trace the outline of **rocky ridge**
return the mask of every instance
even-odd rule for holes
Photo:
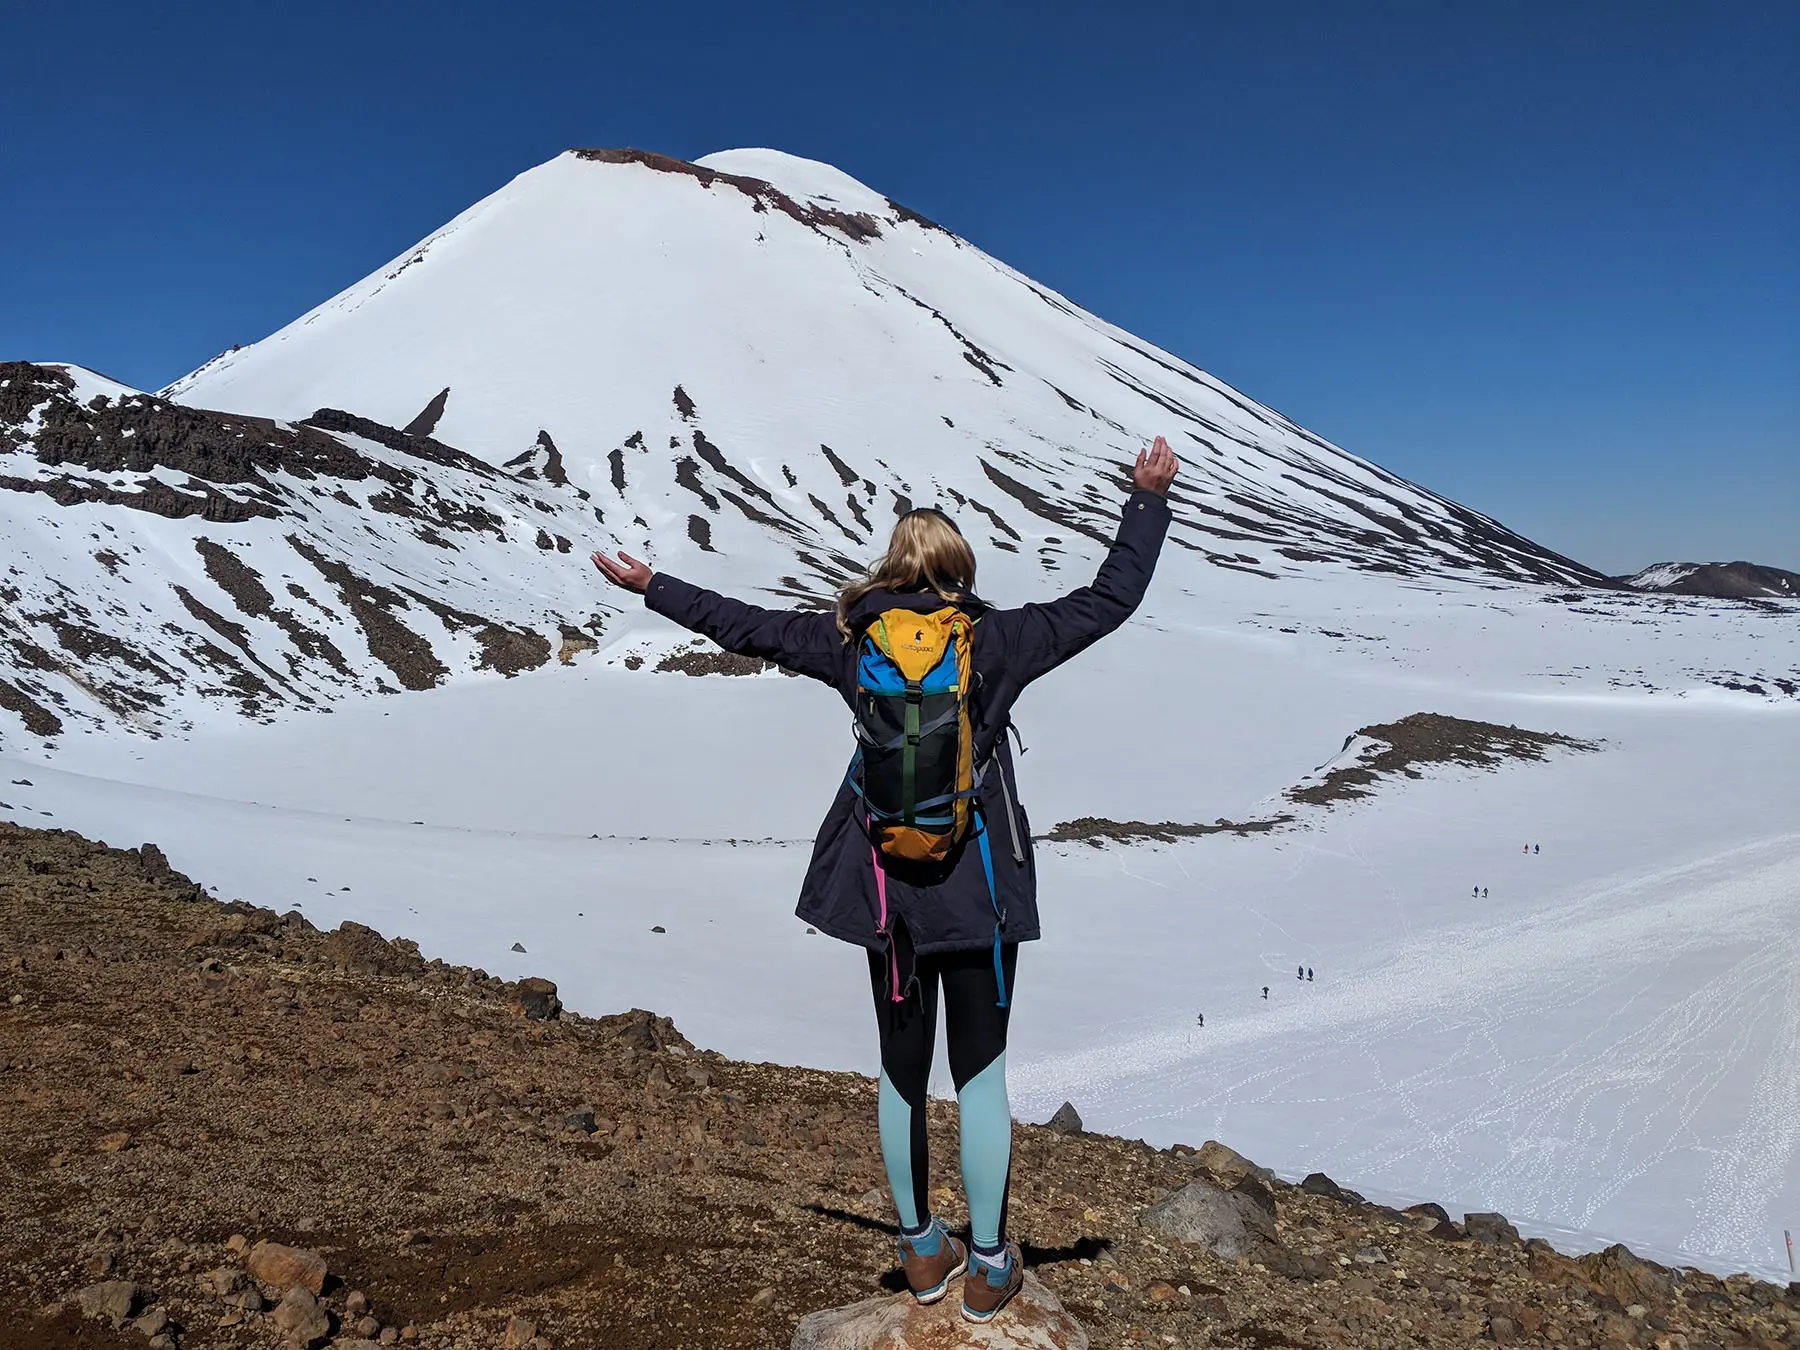
[[[413,1345],[434,1350],[788,1346],[846,1323],[808,1316],[899,1288],[874,1133],[874,1084],[857,1076],[737,1063],[690,1045],[668,1021],[641,1009],[593,1019],[561,1010],[547,981],[505,982],[423,957],[416,945],[352,923],[321,933],[302,917],[210,898],[151,845],[120,850],[64,832],[0,825],[0,1205],[0,1320],[8,1350]],[[1642,1262],[1622,1247],[1574,1258],[1520,1236],[1502,1216],[1381,1207],[1317,1173],[1291,1186],[1220,1143],[1164,1149],[1083,1132],[1073,1109],[1050,1127],[1017,1125],[1012,1224],[1037,1283],[1094,1346],[1442,1346],[1467,1342],[1671,1350],[1800,1347],[1800,1289]],[[937,1203],[953,1222],[954,1104],[931,1107]],[[867,1316],[910,1327],[903,1301],[871,1303]],[[982,1345],[922,1337],[889,1344]]]
[[[1723,599],[1800,598],[1800,573],[1740,561],[1725,563],[1659,563],[1631,576],[1614,579],[1635,590]]]

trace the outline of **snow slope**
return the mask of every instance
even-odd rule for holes
[[[1077,816],[1188,821],[1295,816],[1282,830],[1158,845],[1039,845],[1047,939],[1021,957],[1013,1078],[1015,1112],[1037,1120],[1071,1097],[1091,1126],[1169,1143],[1221,1136],[1292,1177],[1320,1167],[1371,1193],[1502,1211],[1577,1247],[1621,1239],[1650,1254],[1779,1274],[1779,1229],[1800,1205],[1800,1141],[1794,1129],[1800,1024],[1800,707],[1681,676],[1683,656],[1800,661],[1794,616],[1716,605],[1709,627],[1680,614],[1645,623],[1642,597],[1608,597],[1616,614],[1592,614],[1526,589],[1406,589],[1368,579],[1284,587],[1278,606],[1254,615],[1229,586],[1196,598],[1159,583],[1141,619],[1032,691],[1021,705],[1023,801],[1035,831]],[[0,799],[25,823],[72,825],[119,844],[156,839],[180,865],[223,889],[330,924],[350,916],[504,975],[548,974],[576,1008],[655,1007],[727,1054],[874,1071],[861,958],[791,918],[813,828],[847,750],[840,708],[810,681],[633,673],[594,661],[281,718],[266,727],[217,718],[184,738],[93,737],[0,764]],[[1442,766],[1331,808],[1295,808],[1280,795],[1333,757],[1349,731],[1423,708],[1596,739],[1602,750],[1486,772]],[[773,765],[757,750],[772,740],[792,749]]]
[[[1338,450],[1192,367],[1108,325],[826,165],[740,150],[690,166],[632,152],[573,152],[525,174],[402,257],[265,341],[225,355],[154,399],[69,367],[0,368],[0,816],[165,847],[175,865],[235,896],[415,937],[428,954],[557,980],[572,1007],[667,1011],[694,1039],[738,1056],[874,1070],[862,959],[791,918],[811,835],[849,752],[841,707],[814,685],[780,676],[676,674],[687,636],[598,588],[582,555],[619,543],[687,576],[766,603],[814,603],[875,549],[907,501],[953,509],[979,550],[984,594],[1004,605],[1050,596],[1090,578],[1120,499],[1120,466],[1151,434],[1173,433],[1185,457],[1172,539],[1140,616],[1021,701],[1021,793],[1035,832],[1081,817],[1187,824],[1293,818],[1272,831],[1124,845],[1040,844],[1046,940],[1022,954],[1012,1059],[1015,1113],[1039,1119],[1070,1096],[1092,1127],[1190,1143],[1215,1134],[1292,1176],[1320,1167],[1365,1192],[1503,1210],[1532,1229],[1779,1275],[1779,1229],[1800,1219],[1800,826],[1800,605],[1727,603],[1619,589],[1480,516]],[[1437,764],[1327,808],[1286,797],[1342,760],[1354,732],[1424,710],[1598,741],[1601,749],[1481,770]]]

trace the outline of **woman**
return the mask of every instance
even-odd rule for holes
[[[963,1287],[965,1318],[988,1322],[1023,1284],[1021,1252],[1003,1233],[1012,1135],[1005,1081],[1005,1046],[1018,943],[1039,937],[1030,831],[1017,795],[1007,733],[1012,706],[1024,687],[1123,624],[1145,595],[1170,518],[1165,496],[1179,463],[1160,436],[1139,454],[1117,536],[1093,583],[1050,603],[995,610],[976,597],[974,553],[949,517],[933,509],[910,510],[897,521],[886,554],[865,577],[843,588],[834,612],[763,610],[683,582],[621,553],[616,561],[597,551],[591,558],[612,584],[644,595],[648,608],[740,655],[760,658],[830,685],[855,708],[865,629],[886,610],[926,614],[951,605],[974,621],[967,654],[974,674],[969,702],[974,765],[983,767],[974,787],[977,849],[963,838],[941,864],[905,865],[871,845],[869,817],[848,774],[817,836],[798,909],[800,919],[828,934],[866,948],[880,1036],[879,1137],[900,1228],[900,1254],[909,1286],[920,1303],[934,1302],[974,1263]],[[960,1108],[961,1166],[970,1216],[972,1255],[929,1210],[926,1105],[940,990],[945,1007],[948,1054]]]

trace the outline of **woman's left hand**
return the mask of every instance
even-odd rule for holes
[[[591,556],[592,561],[609,582],[623,589],[640,594],[645,593],[653,575],[652,568],[620,550],[619,561],[615,561],[602,552],[596,551]]]

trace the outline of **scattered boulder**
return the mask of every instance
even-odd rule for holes
[[[264,1240],[257,1243],[249,1252],[246,1264],[251,1274],[260,1281],[281,1290],[289,1290],[297,1286],[315,1295],[322,1292],[327,1273],[326,1262],[321,1254],[310,1249],[292,1247]]]
[[[149,1309],[132,1322],[133,1329],[148,1338],[155,1338],[167,1332],[171,1324],[171,1320],[166,1310],[160,1305]]]
[[[1215,1140],[1208,1140],[1200,1148],[1197,1157],[1198,1164],[1227,1187],[1234,1186],[1246,1176],[1256,1176],[1266,1184],[1275,1180],[1272,1170],[1258,1166],[1233,1149]]]
[[[514,996],[509,1006],[515,1011],[532,1020],[554,1019],[559,1016],[562,1006],[558,997],[557,986],[550,980],[538,977],[525,977],[518,982]]]
[[[1652,1305],[1666,1302],[1673,1294],[1674,1282],[1666,1268],[1639,1258],[1622,1244],[1616,1244],[1601,1251],[1574,1258],[1572,1263],[1592,1289],[1615,1298],[1623,1307],[1638,1304]]]
[[[503,1344],[504,1350],[525,1350],[537,1336],[536,1324],[530,1319],[516,1315],[510,1317],[504,1333]]]
[[[290,1342],[302,1350],[309,1350],[321,1344],[331,1335],[330,1316],[307,1288],[297,1285],[289,1290],[270,1315],[273,1322]]]
[[[1360,1198],[1356,1194],[1341,1187],[1327,1175],[1321,1172],[1313,1172],[1304,1178],[1298,1187],[1305,1193],[1343,1203],[1351,1203]]]
[[[1502,1214],[1491,1212],[1465,1214],[1463,1227],[1469,1239],[1488,1246],[1521,1246],[1520,1233]]]
[[[221,1298],[230,1296],[238,1291],[242,1284],[242,1272],[232,1266],[224,1266],[205,1273],[199,1277],[202,1286]]]
[[[145,1296],[145,1291],[131,1281],[119,1280],[107,1280],[88,1286],[77,1293],[75,1301],[83,1316],[90,1318],[106,1318],[115,1329],[122,1328],[131,1318]]]
[[[1253,1174],[1245,1177],[1229,1189],[1235,1194],[1248,1200],[1262,1210],[1272,1219],[1277,1216],[1277,1204],[1272,1190],[1257,1176]]]
[[[1469,1236],[1461,1226],[1452,1221],[1442,1206],[1434,1202],[1423,1202],[1406,1207],[1401,1213],[1401,1217],[1409,1221],[1425,1235],[1444,1241],[1464,1241]]]
[[[525,954],[527,949],[520,943],[516,942],[511,945],[510,951],[514,953]]]
[[[1057,1296],[1027,1271],[1023,1287],[1001,1315],[986,1325],[969,1324],[961,1316],[958,1296],[923,1307],[906,1294],[878,1297],[841,1308],[813,1313],[799,1321],[789,1350],[1088,1350],[1091,1342],[1082,1326],[1066,1311]]]
[[[638,1053],[672,1050],[692,1052],[694,1047],[675,1027],[669,1018],[656,1015],[646,1010],[634,1008],[627,1012],[602,1016],[596,1020],[601,1030],[615,1037],[624,1046]]]
[[[347,919],[324,937],[325,954],[333,965],[352,974],[375,975],[401,974],[418,961],[410,962],[375,929]]]
[[[582,1108],[565,1113],[563,1120],[566,1127],[591,1135],[597,1132],[598,1126],[595,1112],[590,1108]]]
[[[1259,1262],[1279,1247],[1273,1215],[1250,1194],[1220,1185],[1209,1177],[1201,1176],[1143,1212],[1139,1221],[1152,1231],[1200,1246],[1229,1262],[1241,1256]]]
[[[1078,1112],[1071,1102],[1065,1100],[1045,1125],[1048,1129],[1067,1135],[1075,1135],[1083,1132],[1083,1122]]]

